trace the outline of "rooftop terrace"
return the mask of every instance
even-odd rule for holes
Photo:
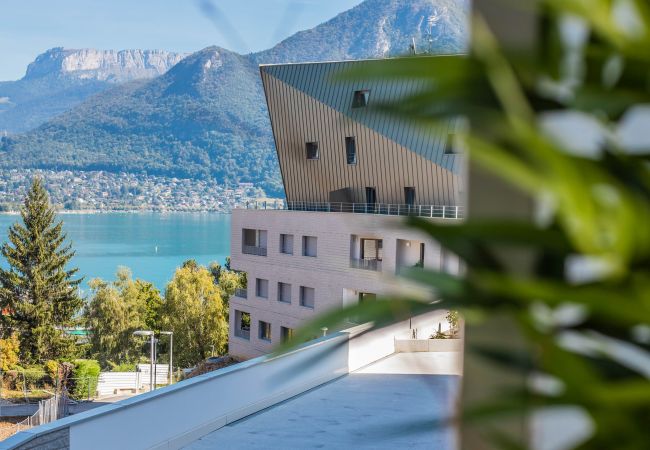
[[[216,448],[268,449],[273,448],[348,448],[355,447],[379,449],[409,448],[414,449],[457,449],[455,431],[449,428],[436,428],[432,422],[448,418],[453,409],[460,382],[456,352],[437,353],[404,353],[394,354],[371,365],[246,418],[226,426],[184,447],[191,450],[206,450]]]

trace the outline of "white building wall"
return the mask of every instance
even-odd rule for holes
[[[280,341],[280,326],[295,329],[316,316],[333,308],[341,308],[356,303],[355,292],[382,294],[409,293],[413,295],[426,295],[421,288],[396,278],[398,241],[412,241],[410,248],[400,250],[408,252],[407,260],[411,263],[415,251],[419,255],[419,242],[425,243],[424,268],[438,270],[445,266],[441,260],[440,246],[420,232],[403,226],[402,218],[367,214],[332,213],[264,210],[234,210],[232,219],[231,264],[233,269],[248,273],[248,299],[233,297],[230,302],[230,354],[247,359],[269,353]],[[353,235],[363,238],[383,239],[383,252],[382,271],[378,272],[350,267],[351,239]],[[267,256],[242,254],[242,230],[246,228],[267,231]],[[251,313],[250,340],[235,336],[235,310]],[[317,236],[317,257],[302,256],[302,236]],[[300,286],[315,288],[315,305],[313,309],[300,305]],[[294,255],[280,254],[280,234],[294,234]],[[278,282],[291,284],[291,305],[278,301]],[[269,280],[269,294],[266,300],[255,295],[256,278]],[[259,320],[271,323],[272,342],[259,339]]]

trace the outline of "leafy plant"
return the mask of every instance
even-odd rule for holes
[[[82,359],[74,361],[74,368],[72,373],[73,381],[72,396],[77,399],[82,399],[94,396],[97,389],[98,378],[101,370],[100,367],[99,362],[95,360],[87,360]]]
[[[574,448],[607,449],[637,449],[647,447],[647,425],[650,418],[650,387],[646,362],[650,359],[650,238],[650,145],[627,144],[621,130],[650,98],[650,7],[641,0],[614,2],[606,0],[544,0],[532,13],[541,31],[533,47],[524,52],[501,47],[481,18],[474,19],[472,50],[466,57],[410,58],[395,66],[376,62],[373,70],[348,76],[422,80],[423,90],[398,104],[382,105],[386,113],[428,124],[462,116],[468,125],[462,137],[474,170],[488,170],[505,180],[508,192],[517,192],[540,212],[515,219],[516,208],[501,214],[495,209],[489,218],[473,217],[461,225],[451,226],[415,219],[409,221],[462,259],[467,269],[463,277],[428,271],[411,271],[409,279],[433,287],[442,301],[434,304],[398,298],[329,313],[298,333],[307,337],[321,326],[334,326],[353,313],[380,327],[426,310],[445,308],[459,311],[466,316],[469,358],[480,357],[489,365],[527,377],[530,382],[508,385],[505,390],[483,392],[483,403],[462,410],[464,420],[489,423],[482,440],[501,448],[526,448],[530,443],[529,436],[512,436],[493,426],[495,418],[525,419],[536,409],[557,406],[573,406],[590,418],[594,431]],[[549,123],[553,119],[564,123],[572,119],[594,125],[597,137],[585,151],[586,134],[577,147]],[[510,333],[501,345],[475,343],[471,338],[481,325],[497,319],[508,326],[497,331]]]

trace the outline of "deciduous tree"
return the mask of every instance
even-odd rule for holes
[[[192,261],[185,264],[177,270],[171,282],[167,285],[162,312],[162,323],[164,328],[174,332],[174,353],[180,366],[191,366],[211,355],[212,348],[219,354],[226,352],[228,335],[228,325],[225,306],[219,288],[214,282],[211,272],[207,268],[198,265]]]

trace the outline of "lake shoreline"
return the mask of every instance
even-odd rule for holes
[[[155,210],[56,210],[56,213],[60,215],[90,215],[113,214],[206,214],[206,215],[210,214],[231,215],[232,211],[203,211],[199,210],[191,211],[185,211],[169,210],[165,211]],[[0,216],[19,216],[21,212],[17,211],[0,211]]]

